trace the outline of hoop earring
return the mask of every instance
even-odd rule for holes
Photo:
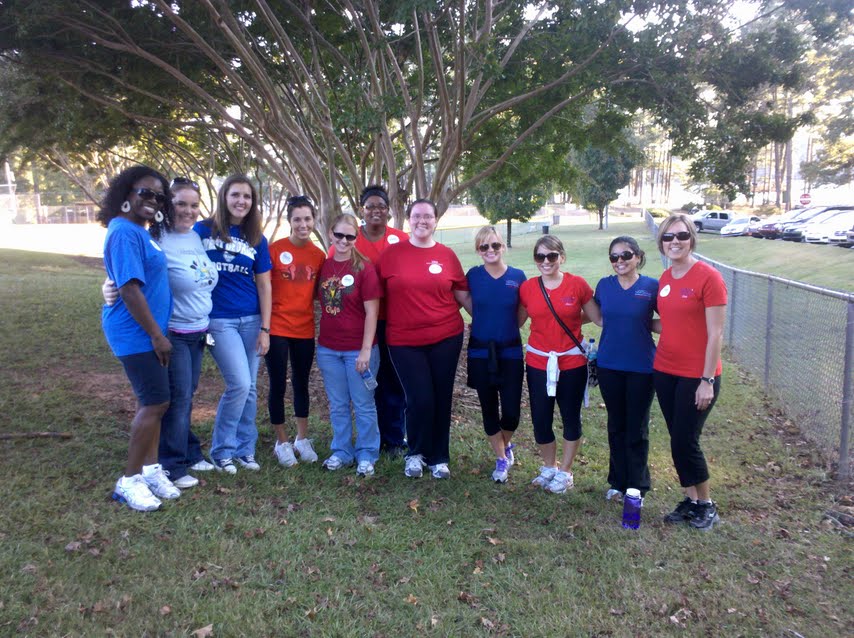
[[[125,200],[122,204],[120,208],[123,213],[129,213],[131,209],[131,205],[129,201]]]
[[[158,210],[155,214],[154,218],[155,222],[159,223],[163,222],[164,218],[164,215],[162,211]]]

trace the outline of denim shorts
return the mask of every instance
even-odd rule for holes
[[[119,357],[140,405],[145,407],[170,402],[170,393],[168,367],[161,365],[154,350],[147,352]]]

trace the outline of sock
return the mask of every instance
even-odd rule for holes
[[[142,475],[148,475],[154,473],[160,467],[159,464],[153,464],[149,465],[142,465]]]
[[[699,500],[698,498],[697,502],[698,504],[711,505],[713,501],[709,500]]]

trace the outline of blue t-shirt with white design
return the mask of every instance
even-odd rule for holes
[[[599,367],[615,370],[644,373],[651,373],[655,354],[655,346],[651,333],[651,324],[656,306],[658,283],[656,279],[642,275],[628,290],[624,290],[620,284],[616,275],[602,278],[597,285],[594,298],[602,310],[603,328],[598,351],[597,363]]]
[[[133,280],[138,282],[153,317],[165,335],[172,308],[172,298],[169,285],[166,257],[160,246],[142,226],[119,216],[110,221],[104,245],[104,262],[107,275],[120,288]],[[102,306],[102,325],[106,339],[115,356],[119,357],[153,351],[151,338],[133,317],[121,297],[111,306]]]
[[[202,221],[195,224],[194,229],[200,237],[209,258],[215,266],[219,274],[218,282],[212,293],[212,310],[209,318],[236,318],[260,314],[260,305],[254,275],[270,271],[272,267],[269,252],[267,239],[262,235],[260,243],[253,247],[241,236],[241,228],[236,225],[230,226],[229,231],[232,240],[226,243],[220,238],[212,239],[211,226],[209,222]]]
[[[498,350],[499,359],[523,359],[518,322],[519,288],[527,278],[523,271],[509,266],[505,273],[497,279],[487,272],[485,266],[481,265],[470,269],[466,275],[472,299],[472,312],[471,337],[478,342],[484,343],[494,341],[499,344],[517,343],[516,345],[503,347]],[[489,358],[487,348],[471,348],[467,351],[470,358],[483,359]]]

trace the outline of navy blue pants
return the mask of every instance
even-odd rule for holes
[[[402,387],[392,362],[385,336],[386,326],[386,320],[379,320],[376,332],[380,356],[379,370],[377,377],[378,386],[374,393],[374,397],[381,440],[381,449],[391,449],[404,447],[406,432],[404,410],[405,412],[405,399]]]

